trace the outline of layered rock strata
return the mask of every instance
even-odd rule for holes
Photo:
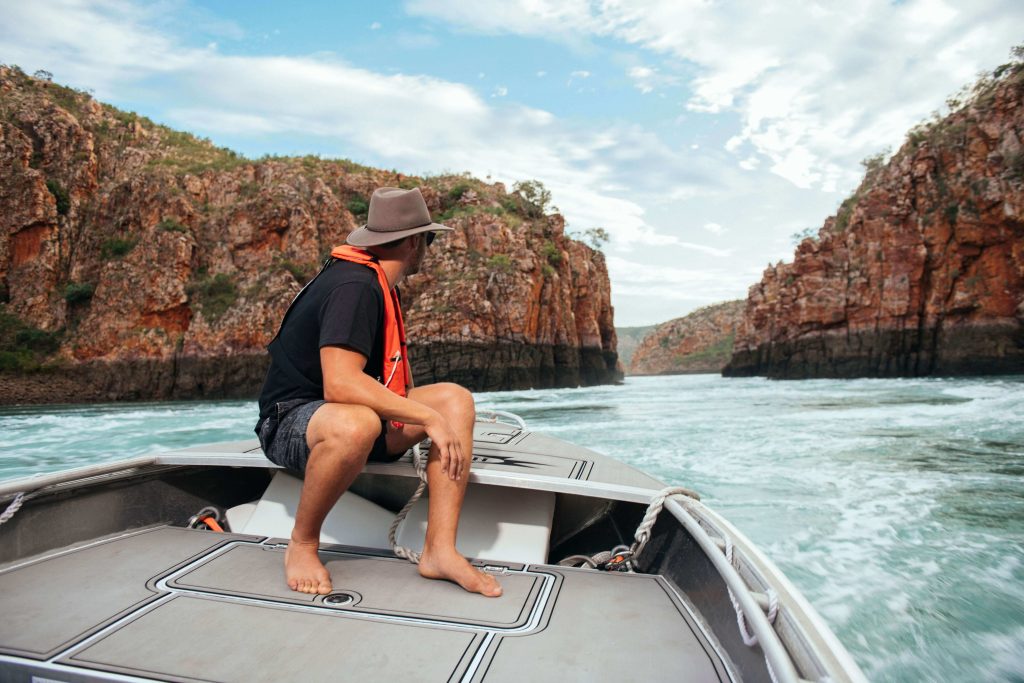
[[[633,355],[627,374],[642,375],[720,373],[730,359],[737,328],[743,317],[745,302],[740,299],[701,308],[687,315],[659,325],[644,338]]]
[[[751,287],[733,356],[724,374],[735,376],[760,375],[782,378],[989,374],[1024,372],[1024,68],[1012,63],[975,87],[975,98],[949,116],[912,130],[905,145],[884,166],[880,160],[866,164],[868,171],[860,187],[823,226],[816,237],[802,240],[791,263],[768,267],[761,282]]]
[[[368,199],[377,186],[421,187],[434,217],[457,229],[434,243],[422,272],[403,288],[416,382],[455,380],[477,390],[581,385],[619,380],[608,274],[602,254],[566,236],[560,215],[547,215],[530,196],[463,176],[419,178],[316,157],[249,160],[209,143],[102,104],[83,93],[0,66],[0,399],[1,403],[211,397],[253,397],[259,389],[268,360],[264,350],[290,301],[328,252],[365,220]]]

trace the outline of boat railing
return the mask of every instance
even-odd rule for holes
[[[744,619],[753,632],[754,642],[747,645],[759,645],[764,655],[769,674],[775,683],[798,683],[803,680],[799,675],[787,650],[768,618],[760,602],[768,603],[767,595],[759,601],[722,549],[729,541],[722,539],[721,546],[697,520],[687,507],[690,503],[680,496],[667,499],[664,507],[679,521],[698,544],[713,564],[741,610],[736,616],[742,632]]]
[[[510,424],[523,430],[527,430],[527,425],[524,419],[518,415],[511,412],[493,409],[477,409],[476,422]]]

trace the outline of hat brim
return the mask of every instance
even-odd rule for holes
[[[349,245],[360,247],[375,246],[402,239],[408,236],[425,232],[450,232],[455,229],[441,224],[431,223],[426,225],[404,230],[390,231],[375,231],[364,225],[350,233],[346,241]]]

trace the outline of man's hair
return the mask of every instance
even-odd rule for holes
[[[370,253],[381,256],[380,251],[387,252],[400,246],[403,242],[407,240],[409,236],[407,236],[402,238],[385,243],[380,244],[367,247],[366,248]]]
[[[378,245],[376,246],[386,249],[392,249],[397,247],[411,236],[407,236],[402,238]]]

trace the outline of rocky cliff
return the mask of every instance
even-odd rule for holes
[[[603,254],[565,236],[562,217],[546,214],[534,191],[514,192],[464,176],[418,178],[317,157],[250,159],[95,101],[86,94],[0,66],[0,402],[256,396],[268,361],[264,351],[293,295],[316,272],[324,256],[365,220],[368,198],[378,186],[421,187],[435,219],[457,228],[432,246],[422,273],[410,279],[404,292],[415,379],[420,383],[452,379],[477,390],[580,385],[616,381],[619,377],[609,282]]]
[[[730,359],[737,328],[743,317],[746,302],[737,300],[704,307],[684,316],[659,325],[644,338],[633,355],[628,370],[628,374],[637,375],[720,373]]]
[[[783,378],[1024,373],[1024,68],[1017,63],[1006,65],[976,85],[971,99],[946,117],[915,128],[891,161],[868,160],[862,185],[823,226],[816,237],[802,240],[791,263],[768,267],[761,282],[752,286],[726,375],[764,375]]]

